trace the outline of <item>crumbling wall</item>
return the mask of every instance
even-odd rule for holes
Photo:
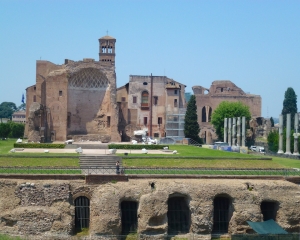
[[[213,201],[216,196],[227,196],[231,202],[231,216],[228,230],[228,234],[246,233],[251,230],[246,221],[262,221],[263,217],[260,208],[261,201],[273,201],[278,203],[276,222],[289,232],[296,232],[300,226],[300,186],[283,180],[224,179],[155,179],[131,179],[127,182],[107,183],[96,185],[86,185],[83,180],[71,180],[67,183],[59,180],[43,180],[26,182],[22,180],[6,180],[0,179],[0,232],[15,235],[26,235],[49,239],[54,239],[58,236],[62,239],[70,239],[73,233],[75,212],[74,207],[74,200],[81,195],[90,198],[90,236],[96,239],[98,235],[117,235],[122,233],[121,210],[121,201],[134,201],[138,203],[137,213],[138,217],[138,233],[146,237],[157,236],[163,238],[168,231],[168,199],[172,196],[181,196],[185,198],[190,212],[190,226],[189,233],[195,236],[205,235],[210,236],[213,225],[213,214],[214,210]]]

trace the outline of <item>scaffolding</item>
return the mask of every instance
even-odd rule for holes
[[[179,109],[178,113],[171,112],[167,112],[166,117],[166,137],[168,138],[172,138],[176,141],[182,140],[184,137],[184,122],[186,109],[184,108],[180,108],[182,109]]]

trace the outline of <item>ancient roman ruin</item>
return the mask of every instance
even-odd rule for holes
[[[117,101],[119,105],[119,130],[122,134],[122,141],[129,141],[135,137],[133,133],[136,130],[145,130],[149,136],[156,138],[166,137],[179,138],[183,139],[184,135],[183,130],[184,118],[186,106],[184,95],[186,86],[176,81],[165,76],[142,76],[130,75],[128,84],[117,89]]]
[[[246,93],[240,88],[235,85],[235,84],[228,80],[219,81],[213,81],[211,87],[208,89],[204,87],[200,86],[195,86],[192,88],[195,96],[196,96],[196,102],[198,110],[198,121],[201,128],[200,137],[204,139],[206,143],[210,144],[217,140],[218,138],[212,125],[210,122],[212,112],[215,110],[222,101],[239,101],[248,106],[249,106],[249,110],[253,119],[261,116],[261,96],[257,95]]]
[[[283,148],[283,114],[279,115],[279,143],[278,154],[282,154],[291,155],[291,137],[290,139],[291,131],[291,115],[290,113],[286,115],[287,119],[286,126],[286,150],[284,153]],[[299,125],[299,117],[298,113],[295,114],[294,123],[294,135],[293,133],[294,139],[294,146],[293,155],[299,156],[298,147],[298,139],[300,135],[298,131]]]
[[[132,178],[114,183],[109,181],[101,184],[86,183],[84,179],[53,180],[0,179],[0,232],[15,235],[33,236],[29,239],[70,239],[76,228],[84,226],[89,228],[89,238],[94,239],[113,239],[113,235],[127,234],[130,230],[135,231],[140,235],[140,239],[166,239],[166,235],[175,235],[192,239],[211,239],[211,234],[222,234],[253,233],[246,220],[261,221],[272,218],[281,226],[289,232],[298,232],[300,225],[300,196],[299,185],[279,178],[267,179],[181,179],[150,178],[146,179],[136,179]]]
[[[30,141],[38,142],[55,141],[64,141],[68,139],[81,140],[101,140],[102,142],[115,141],[120,141],[120,136],[118,130],[118,108],[116,100],[115,47],[116,39],[106,36],[99,39],[99,62],[92,59],[86,58],[81,61],[74,61],[66,59],[64,64],[58,65],[52,63],[48,61],[38,60],[36,66],[36,84],[26,89],[26,113],[27,119],[25,131],[25,136]]]
[[[34,142],[64,141],[71,139],[82,141],[89,140],[107,142],[128,141],[135,138],[134,131],[139,130],[145,130],[148,136],[155,138],[168,137],[176,140],[184,138],[184,117],[186,109],[185,91],[186,85],[165,76],[148,76],[130,75],[128,84],[116,89],[115,54],[116,38],[105,36],[99,39],[99,61],[85,57],[82,61],[74,61],[67,59],[61,66],[41,59],[36,62],[36,83],[26,89],[26,120],[25,137]],[[196,97],[198,112],[198,121],[201,129],[200,136],[207,143],[213,143],[217,138],[213,127],[210,122],[210,118],[213,111],[222,101],[240,101],[249,106],[251,114],[254,119],[261,116],[261,96],[246,93],[229,80],[224,81],[214,81],[209,89],[199,86],[194,86],[193,90]]]
[[[246,137],[245,133],[246,131],[246,119],[243,115],[242,119],[242,123],[241,121],[241,117],[233,118],[224,118],[224,142],[229,144],[229,146],[240,146],[245,147]],[[231,133],[231,129],[233,129],[232,131]]]

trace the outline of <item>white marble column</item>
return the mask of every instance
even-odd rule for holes
[[[231,145],[231,133],[232,135],[231,131],[232,123],[232,119],[230,118],[228,118],[228,143],[230,147]]]
[[[298,146],[298,142],[299,132],[298,134],[299,120],[298,113],[295,114],[294,127],[294,150],[293,155],[297,155],[298,157],[299,153]]]
[[[246,125],[246,120],[244,115],[242,118],[242,147],[245,147],[245,143],[246,137],[245,138],[246,131],[245,133]]]
[[[279,116],[279,148],[277,153],[280,154],[284,153],[283,150],[283,116],[281,113]]]
[[[236,118],[234,118],[236,117],[232,118],[232,146],[236,146]]]
[[[224,141],[226,144],[227,140],[227,118],[224,118]]]
[[[291,153],[290,148],[290,144],[291,138],[290,140],[291,128],[291,115],[290,113],[286,115],[286,150],[285,154],[290,155]]]
[[[237,146],[241,146],[240,140],[241,134],[241,119],[239,116],[237,119]]]

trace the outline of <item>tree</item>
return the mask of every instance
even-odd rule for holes
[[[17,107],[17,111],[25,111],[26,109],[26,103],[22,103],[21,105]]]
[[[199,136],[200,129],[198,121],[197,110],[195,94],[190,97],[190,100],[188,101],[187,110],[185,115],[185,119],[184,132],[186,138],[191,138],[196,141],[200,143],[202,142],[200,137]]]
[[[274,120],[271,116],[270,120],[271,124],[271,127],[274,127]]]
[[[14,104],[16,103],[8,102],[2,102],[0,105],[0,118],[2,123],[2,118],[7,118],[11,119],[12,115],[17,109],[16,105]]]
[[[282,114],[283,116],[283,126],[286,127],[286,116],[289,112],[291,115],[291,126],[294,126],[294,117],[297,112],[297,96],[294,91],[293,88],[289,87],[285,92],[283,104]]]
[[[219,105],[214,111],[212,114],[211,122],[213,125],[215,129],[218,136],[219,140],[224,140],[224,118],[242,117],[246,117],[246,121],[251,119],[251,115],[249,110],[249,106],[245,105],[241,102],[232,102],[224,101],[219,104]]]
[[[279,143],[279,135],[278,131],[274,130],[272,131],[270,131],[267,137],[269,151],[277,153],[276,152],[278,151]]]

